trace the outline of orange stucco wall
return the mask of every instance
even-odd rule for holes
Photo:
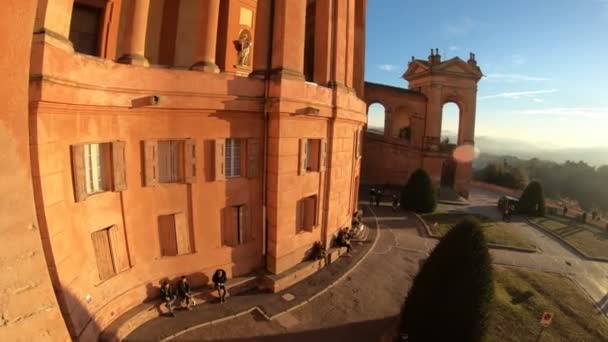
[[[212,272],[222,266],[232,277],[265,268],[271,273],[280,273],[298,264],[317,240],[329,246],[336,231],[349,223],[355,209],[361,159],[356,156],[357,132],[362,130],[366,120],[366,105],[353,88],[352,74],[360,59],[342,67],[334,87],[303,82],[301,58],[291,46],[300,44],[285,37],[298,37],[304,32],[284,13],[299,14],[297,2],[277,1],[275,22],[283,22],[273,36],[273,62],[279,66],[267,81],[261,78],[237,76],[232,72],[236,54],[231,50],[234,32],[240,30],[240,5],[253,9],[251,24],[270,25],[257,19],[258,12],[268,16],[268,1],[230,1],[229,33],[219,54],[226,54],[220,74],[183,70],[194,61],[195,45],[188,32],[196,32],[201,24],[196,16],[184,16],[192,1],[180,0],[177,25],[164,25],[164,3],[151,4],[146,37],[146,56],[153,66],[160,58],[163,37],[157,25],[177,29],[173,65],[154,67],[119,64],[111,60],[75,53],[63,35],[69,31],[69,17],[45,18],[69,6],[68,1],[39,1],[37,24],[42,32],[33,38],[23,22],[18,25],[28,39],[23,42],[21,60],[31,60],[31,65],[23,65],[20,93],[22,120],[10,120],[11,130],[18,130],[17,138],[6,134],[7,144],[14,147],[16,159],[6,173],[12,172],[13,186],[22,186],[29,195],[20,197],[30,211],[15,219],[14,224],[37,227],[19,235],[32,241],[38,264],[37,282],[47,291],[35,299],[49,304],[48,318],[57,340],[66,340],[68,330],[74,340],[93,340],[116,318],[144,300],[155,297],[161,279],[188,275],[195,286],[207,283]],[[117,141],[126,142],[126,191],[97,193],[80,202],[75,201],[70,145]],[[149,139],[186,139],[195,140],[197,179],[193,184],[166,184],[149,187],[143,184],[142,141]],[[260,171],[258,177],[216,180],[214,138],[258,138]],[[100,278],[90,233],[113,225],[125,233],[130,268],[104,281]],[[158,230],[158,216],[183,211],[190,227],[193,254],[162,258]],[[222,245],[222,208],[248,203],[251,241],[235,248]],[[323,139],[327,142],[327,166],[325,170],[298,176],[299,140],[304,138]],[[309,195],[319,195],[319,223],[312,231],[296,234],[296,202]],[[348,46],[334,45],[336,59],[353,60],[352,46],[355,35],[355,12],[352,8],[343,14],[351,19],[335,23],[341,29],[326,34],[340,34],[351,40]],[[128,24],[122,12],[115,39],[117,56],[125,54],[123,32]],[[132,108],[132,100],[152,94],[160,98],[157,105]],[[252,52],[258,59],[268,56],[268,44],[259,43],[263,49]],[[261,26],[251,31],[270,33],[269,26]],[[364,23],[364,15],[357,11],[359,30]],[[267,134],[266,159],[263,155],[265,130]],[[34,21],[35,5],[33,1],[29,20]],[[0,281],[8,283],[15,279],[1,275]],[[3,61],[2,66],[20,63],[15,60]],[[264,67],[264,63],[253,60],[252,67]],[[318,65],[326,56],[314,55]],[[328,70],[337,63],[328,59]],[[14,253],[24,253],[30,250],[19,248]],[[352,3],[365,4],[359,0],[345,0]],[[34,214],[39,222],[31,221]]]
[[[36,12],[36,0],[8,0],[3,2],[4,10],[0,15],[0,29],[7,34],[0,43],[3,52],[0,56],[0,101],[2,105],[0,112],[0,141],[3,147],[0,175],[2,195],[0,199],[0,230],[3,242],[0,251],[0,321],[0,341],[65,341],[70,339],[55,296],[45,261],[45,255],[41,241],[32,185],[32,171],[30,165],[30,154],[28,112],[28,91],[30,47],[32,39],[32,29]]]

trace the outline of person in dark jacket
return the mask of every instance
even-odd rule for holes
[[[186,306],[188,310],[192,310],[191,306],[195,305],[195,302],[193,297],[192,297],[190,285],[187,280],[186,276],[182,276],[180,281],[178,285],[178,294],[182,302],[184,301],[186,302]]]
[[[352,248],[351,241],[350,243],[351,236],[349,232],[347,227],[340,229],[337,236],[337,242],[340,247],[346,247],[347,249],[347,254],[350,255]]]
[[[173,289],[168,282],[165,281],[162,286],[160,290],[161,297],[165,303],[165,304],[168,308],[171,315],[171,316],[175,317],[175,315],[173,311],[173,303],[176,299],[176,296]]]
[[[216,290],[217,288],[219,299],[220,299],[220,303],[224,303],[225,302],[226,290],[225,284],[227,279],[226,274],[226,273],[223,269],[220,269],[216,270],[212,278],[212,280],[214,283]]]

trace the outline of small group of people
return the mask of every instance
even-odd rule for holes
[[[347,249],[347,255],[350,255],[352,248],[352,244],[350,240],[351,240],[352,236],[350,232],[348,227],[344,227],[339,230],[336,239],[337,245],[340,247],[346,247]]]
[[[175,317],[173,304],[179,297],[180,301],[180,305],[188,310],[192,310],[192,308],[195,304],[195,300],[192,293],[191,287],[186,276],[182,276],[177,286],[177,294],[168,281],[164,281],[160,289],[160,295],[169,311],[170,316]],[[224,303],[227,292],[225,283],[227,279],[226,272],[222,269],[217,269],[212,278],[214,284],[214,288],[217,289],[220,303]]]

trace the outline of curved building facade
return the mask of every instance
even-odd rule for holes
[[[3,272],[0,281],[9,290],[0,295],[5,304],[0,335],[12,340],[95,339],[113,320],[154,295],[161,279],[189,275],[194,286],[206,284],[215,268],[223,268],[233,277],[263,269],[277,275],[303,261],[316,241],[329,248],[334,232],[349,224],[356,206],[361,157],[361,138],[366,119],[363,82],[366,0],[25,0],[8,0],[1,22],[14,34],[1,46],[8,52],[1,60],[8,115],[3,116],[1,136],[8,156],[1,175],[11,186],[3,187],[2,212],[7,212],[4,234],[16,244],[0,253],[2,266],[19,268],[21,273]],[[32,257],[22,266],[24,254]]]

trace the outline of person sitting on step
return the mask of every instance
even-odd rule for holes
[[[174,317],[175,317],[175,315],[173,311],[173,303],[176,299],[176,296],[173,289],[169,283],[169,282],[165,281],[165,283],[164,281],[160,290],[161,297],[169,310],[170,315]]]
[[[351,237],[350,233],[348,231],[348,227],[346,227],[340,229],[337,236],[337,242],[338,246],[347,248],[347,253],[349,256],[352,249],[352,246],[350,241]]]
[[[227,293],[225,285],[227,279],[226,274],[226,273],[223,269],[220,269],[216,270],[212,278],[214,285],[218,292],[220,303],[224,303],[226,294]]]
[[[190,284],[188,282],[186,276],[182,276],[180,281],[178,285],[178,293],[181,301],[186,303],[186,306],[188,310],[192,310],[191,306],[195,306],[195,302],[191,292]]]

